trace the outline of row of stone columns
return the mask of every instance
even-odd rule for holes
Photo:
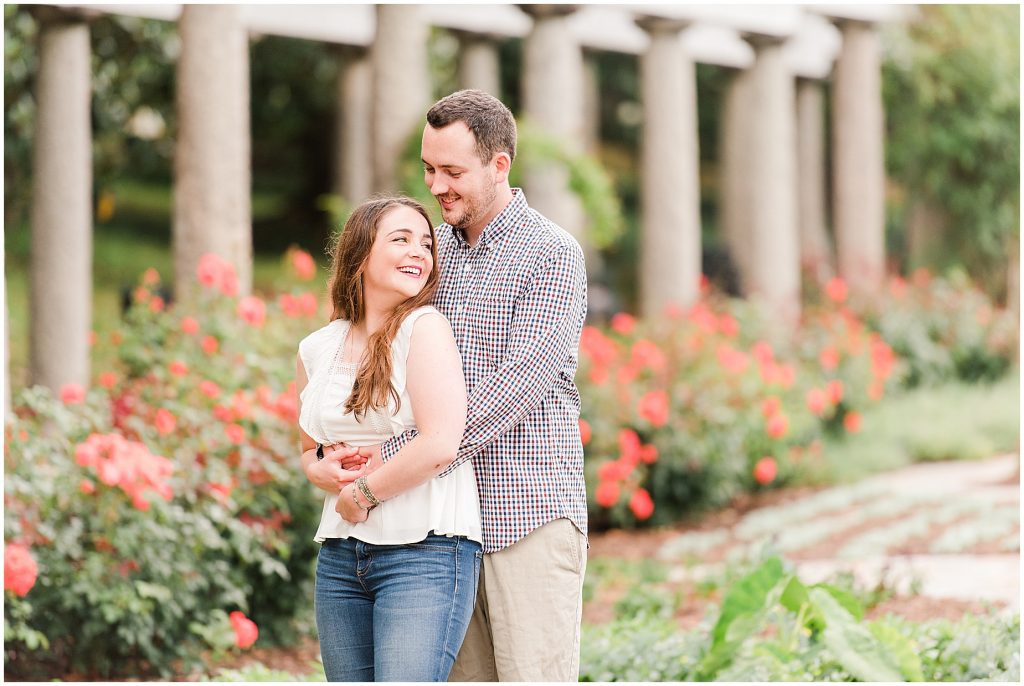
[[[784,65],[781,40],[749,34],[756,56],[753,68],[736,73],[723,106],[721,223],[747,294],[758,296],[789,322],[799,314],[800,260],[827,270],[829,251],[825,231],[821,85],[797,81]],[[65,10],[41,10],[39,109],[34,180],[31,350],[33,381],[50,386],[87,381],[91,291],[91,171],[89,109],[89,33],[83,17]],[[193,281],[199,254],[213,251],[231,261],[238,271],[240,293],[251,289],[251,242],[248,38],[237,7],[200,5],[183,7],[177,100],[179,131],[175,157],[174,251],[177,292]],[[669,301],[685,305],[696,299],[701,267],[695,66],[678,41],[686,23],[648,17],[637,21],[650,34],[650,46],[641,61],[644,122],[642,162],[641,310],[646,314],[658,314]],[[377,34],[370,50],[343,50],[338,86],[339,191],[355,202],[375,191],[397,189],[396,163],[431,99],[426,56],[427,25],[418,6],[378,5]],[[834,201],[839,273],[856,289],[869,290],[879,283],[884,267],[882,132],[878,42],[872,26],[847,21],[840,24],[844,40],[834,79]],[[524,43],[523,119],[580,152],[596,131],[585,115],[587,101],[596,102],[595,83],[588,81],[584,52],[567,27],[572,5],[522,6],[533,17],[533,29]],[[525,184],[532,204],[586,243],[584,215],[563,168],[524,168]],[[464,85],[499,91],[496,45],[482,36],[462,32],[460,70]]]
[[[801,266],[822,280],[833,273],[831,250],[825,226],[825,155],[822,84],[799,79],[785,67],[782,37],[747,34],[756,56],[754,66],[736,74],[723,107],[721,226],[746,295],[760,298],[787,322],[799,316]],[[700,274],[700,227],[694,62],[677,43],[687,23],[649,17],[637,21],[649,33],[651,45],[641,60],[644,124],[640,290],[643,313],[659,313],[667,302],[690,303],[696,298]],[[836,115],[835,219],[840,272],[856,290],[869,290],[879,283],[884,269],[881,191],[884,172],[881,155],[879,59],[867,46],[875,30],[868,25],[846,22],[839,24],[847,40],[835,73]],[[523,119],[580,152],[595,135],[594,118],[585,116],[596,85],[588,76],[583,51],[566,27],[573,5],[522,6],[533,19],[533,29],[524,42]],[[585,216],[577,198],[569,191],[566,169],[548,166],[524,169],[524,185],[533,204],[587,245]],[[499,95],[497,51],[492,39],[479,34],[460,32],[460,86],[481,88]],[[390,170],[376,176],[375,189],[388,188]],[[410,50],[404,73],[419,72]],[[413,129],[384,124],[406,138]],[[378,90],[388,75],[374,70]],[[350,159],[359,150],[342,147],[341,154]],[[378,147],[376,161],[393,159]],[[404,10],[404,21],[417,21],[412,13]],[[416,110],[411,96],[405,100],[408,110]],[[874,83],[863,80],[868,73],[875,75]]]
[[[756,54],[753,67],[734,73],[723,100],[720,151],[720,224],[745,296],[761,300],[783,322],[794,323],[800,314],[801,266],[821,281],[832,275],[831,252],[825,226],[824,104],[820,82],[795,78],[785,63],[782,37],[748,33],[744,36]],[[834,198],[839,273],[855,291],[869,292],[878,288],[884,276],[884,173],[880,61],[876,31],[869,24],[840,22],[844,43],[834,78]],[[643,149],[643,216],[641,308],[646,315],[660,312],[667,301],[689,304],[694,299],[700,270],[681,250],[700,252],[698,215],[699,197],[681,173],[680,163],[657,146]],[[644,140],[677,141],[669,148],[697,160],[696,147],[683,142],[696,136],[696,97],[674,107],[670,94],[683,86],[689,93],[693,62],[680,74],[679,69],[688,59],[677,46],[682,24],[672,26],[663,21],[639,20],[652,39],[643,63]],[[671,245],[676,252],[661,255]]]

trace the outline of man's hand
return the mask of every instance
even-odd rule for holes
[[[340,445],[324,447],[324,459],[310,463],[306,470],[307,479],[319,489],[334,494],[353,481],[364,473],[360,468],[365,464],[365,457],[359,455],[357,448]]]
[[[358,450],[359,457],[365,460],[362,469],[362,474],[367,475],[379,468],[383,463],[381,456],[381,448],[382,444],[375,444],[373,445],[360,447]]]
[[[344,520],[354,524],[366,521],[368,517],[368,511],[359,507],[353,499],[354,485],[350,483],[342,489],[339,495],[336,506],[336,510]]]

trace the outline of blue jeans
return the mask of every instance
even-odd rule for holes
[[[482,555],[480,543],[464,538],[430,534],[421,542],[399,545],[374,545],[354,539],[328,539],[320,549],[316,569],[315,611],[323,663],[328,681],[446,681],[460,647],[474,609]]]

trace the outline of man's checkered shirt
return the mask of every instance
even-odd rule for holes
[[[586,535],[587,515],[582,446],[579,429],[580,396],[574,382],[581,333],[586,313],[586,274],[582,249],[568,233],[529,207],[521,189],[513,189],[513,201],[486,226],[474,248],[452,226],[442,223],[437,232],[440,279],[434,305],[450,320],[463,362],[469,400],[466,430],[455,462],[442,476],[467,459],[472,459],[479,488],[485,553],[508,547],[548,521],[566,516]],[[416,432],[407,432],[384,443],[382,458],[388,461]]]

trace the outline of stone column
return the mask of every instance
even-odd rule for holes
[[[336,192],[348,203],[353,205],[363,201],[372,194],[374,161],[371,142],[372,129],[373,83],[372,67],[368,51],[358,47],[345,47],[338,52],[341,63],[336,86],[337,108],[335,140],[337,144],[335,159],[336,167]]]
[[[642,315],[659,316],[668,304],[688,306],[698,298],[701,267],[699,167],[695,64],[682,47],[680,33],[688,22],[644,16],[636,21],[650,35],[650,45],[640,61],[643,114],[641,211],[642,219],[640,298]]]
[[[500,99],[501,98],[499,53],[496,38],[492,36],[465,31],[453,31],[460,44],[458,63],[458,86],[463,89],[476,89],[484,91]]]
[[[425,114],[430,105],[431,88],[427,59],[427,41],[429,28],[422,15],[422,7],[417,5],[398,5],[382,4],[376,6],[377,32],[371,48],[373,94],[373,137],[374,177],[373,188],[374,192],[394,192],[400,189],[399,163],[414,133],[421,131],[425,123]]]
[[[799,79],[797,83],[798,208],[800,235],[801,267],[814,276],[819,282],[827,280],[834,272],[829,241],[826,229],[825,206],[825,166],[824,101],[821,82],[809,79]]]
[[[883,146],[884,139],[879,39],[875,26],[862,22],[843,20],[836,22],[842,34],[842,46],[835,67],[833,81],[833,157],[834,219],[839,273],[854,291],[873,292],[879,289],[884,279],[885,261],[884,230],[885,226],[884,188],[885,176]]]
[[[747,104],[752,114],[748,156],[748,178],[750,198],[750,268],[747,292],[768,307],[780,323],[796,324],[800,311],[799,233],[797,209],[795,78],[784,62],[782,37],[748,33],[745,38],[754,48],[756,56],[751,72],[750,98]]]
[[[755,115],[750,106],[752,75],[751,70],[738,70],[733,73],[724,95],[719,143],[720,188],[719,203],[719,221],[739,287],[739,292],[745,294],[749,292],[751,261],[751,192],[752,186],[749,182],[748,156]]]
[[[530,127],[560,143],[569,154],[582,154],[584,138],[583,63],[582,49],[567,29],[567,17],[578,8],[574,5],[519,5],[521,9],[533,18],[533,28],[523,44],[523,114]],[[533,207],[573,235],[587,248],[584,236],[584,216],[580,202],[569,188],[569,172],[563,165],[549,161],[524,166],[523,177],[528,200]]]
[[[252,281],[251,173],[249,87],[249,45],[247,31],[241,20],[240,6],[232,5],[184,5],[179,22],[181,51],[178,63],[176,101],[179,129],[175,150],[175,171],[173,241],[176,298],[184,297],[196,284],[196,267],[201,256],[212,252],[230,261],[237,269],[239,294],[250,293]]]
[[[89,339],[92,309],[92,228],[91,52],[89,27],[80,14],[42,6],[33,13],[39,21],[39,69],[36,85],[37,118],[33,144],[33,171],[31,221],[30,304],[30,382],[58,391],[65,383],[88,384],[90,372]]]

